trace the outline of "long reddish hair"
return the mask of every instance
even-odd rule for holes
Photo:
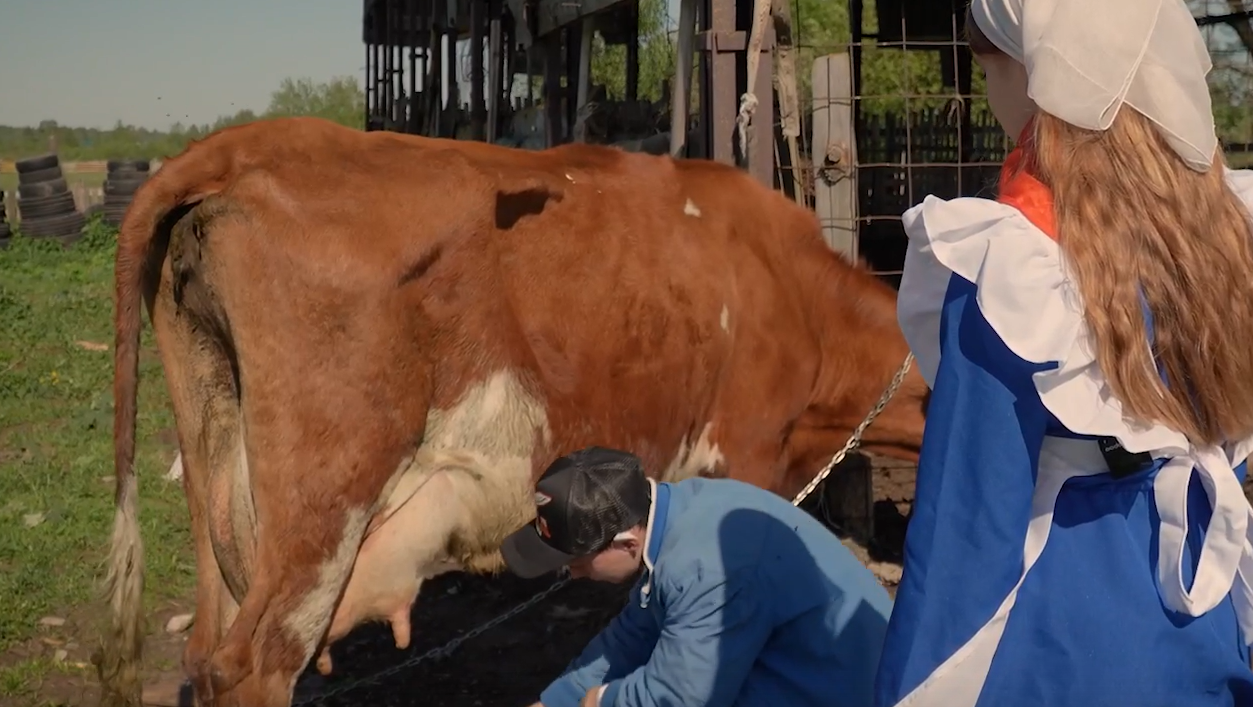
[[[1051,196],[1056,238],[1064,251],[1083,299],[1086,321],[1094,336],[1097,361],[1129,417],[1164,424],[1183,433],[1194,443],[1216,443],[1253,434],[1253,228],[1248,211],[1225,182],[1223,152],[1216,151],[1212,169],[1203,174],[1188,168],[1141,113],[1126,105],[1107,131],[1084,131],[1041,111],[1035,116],[1026,147],[1028,158],[1019,161]],[[966,28],[972,52],[983,57],[1002,53],[976,26],[968,11]],[[1150,342],[1143,313],[1145,305],[1153,316],[1153,336]]]

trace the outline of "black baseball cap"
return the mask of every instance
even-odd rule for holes
[[[599,447],[590,447],[559,458],[547,468],[535,486],[536,520],[506,538],[501,549],[504,559],[512,573],[524,578],[532,578],[560,569],[575,559],[600,552],[609,546],[616,535],[646,521],[651,505],[651,489],[639,458],[627,452]]]

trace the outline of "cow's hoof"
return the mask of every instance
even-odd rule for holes
[[[194,707],[192,684],[181,676],[173,676],[145,686],[142,695],[142,702],[145,707]]]

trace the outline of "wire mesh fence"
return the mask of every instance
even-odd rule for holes
[[[784,123],[777,125],[777,185],[816,209],[830,244],[867,262],[873,270],[895,285],[903,263],[905,240],[900,214],[929,194],[944,198],[993,195],[1000,164],[1011,145],[989,111],[982,75],[973,62],[965,38],[965,0],[852,0],[847,4],[822,0],[790,0],[801,123],[796,148],[789,147]],[[1186,0],[1200,26],[1214,61],[1211,83],[1217,127],[1232,167],[1253,166],[1253,37],[1247,0]]]

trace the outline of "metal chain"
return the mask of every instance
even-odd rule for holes
[[[384,678],[412,668],[426,661],[447,658],[464,643],[502,624],[545,600],[552,594],[566,586],[571,580],[565,576],[525,602],[438,647],[429,650],[369,676],[338,685],[315,696],[293,701],[292,707],[307,707],[324,704],[329,699],[371,684],[376,684]],[[830,461],[793,500],[793,505],[798,505],[816,489],[835,467],[839,465],[849,453],[859,446],[864,433],[894,396],[913,363],[914,357],[910,352],[876,404],[854,431],[843,447],[834,455]]]
[[[806,498],[824,481],[834,468],[842,462],[848,454],[859,446],[864,432],[883,410],[898,390],[913,362],[915,356],[910,352],[875,406],[856,428],[841,450],[834,455],[831,460],[793,499],[793,505],[798,505]]]
[[[566,586],[571,580],[567,577],[557,581],[525,602],[438,647],[429,650],[369,676],[341,684],[317,695],[292,702],[293,707],[305,707],[324,704],[327,700],[370,684],[376,684],[382,679],[414,667],[426,661],[446,658],[458,649],[464,642],[472,639],[504,623],[545,600],[551,595]]]

